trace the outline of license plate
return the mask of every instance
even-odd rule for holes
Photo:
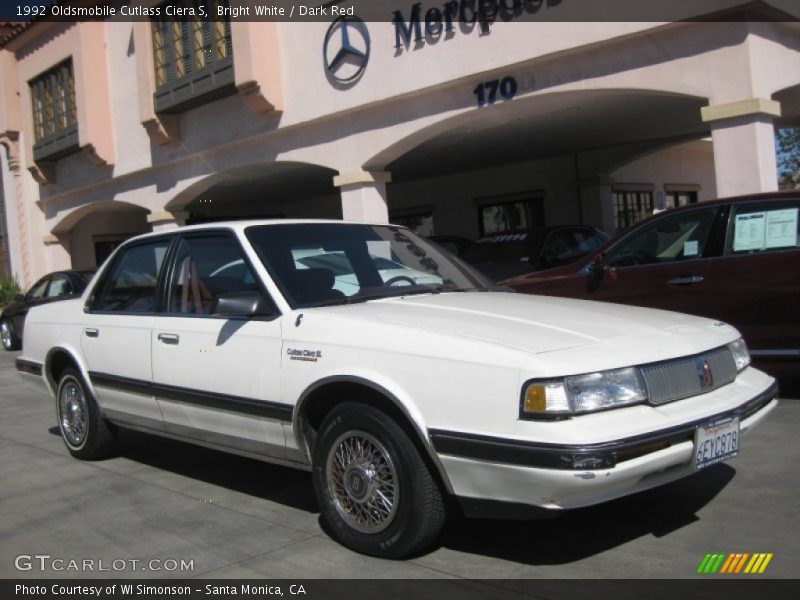
[[[714,421],[698,427],[695,434],[694,453],[694,469],[701,469],[737,456],[739,452],[739,417]]]

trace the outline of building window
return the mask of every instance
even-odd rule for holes
[[[205,21],[196,16],[174,21],[172,17],[162,16],[152,22],[153,55],[156,91],[154,95],[155,111],[161,113],[176,113],[183,112],[201,104],[234,92],[234,75],[232,53],[232,44],[229,18],[216,21]],[[204,5],[211,15],[216,15],[218,6],[228,7],[228,0],[213,0],[209,3],[196,0],[182,0],[178,5],[189,8]]]
[[[390,217],[390,222],[393,224],[407,227],[416,233],[420,235],[428,237],[434,234],[434,220],[432,211],[421,211],[417,212],[403,212],[399,214],[393,213]]]
[[[479,228],[481,237],[498,233],[518,231],[545,224],[544,215],[543,198],[522,198],[514,200],[508,200],[491,203],[481,203],[478,208],[479,218]]]
[[[625,229],[645,218],[653,214],[654,204],[652,191],[639,190],[639,191],[614,191],[615,225],[617,230]]]
[[[75,84],[72,61],[69,59],[29,82],[32,101],[34,140],[33,148],[35,161],[46,160],[55,160],[78,150],[78,130],[75,94]]]
[[[665,194],[665,207],[666,209],[693,204],[698,202],[698,195],[696,191],[670,191]]]

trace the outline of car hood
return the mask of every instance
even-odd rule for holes
[[[733,341],[739,335],[734,328],[708,319],[678,313],[600,302],[510,293],[488,292],[467,292],[393,298],[322,309],[329,314],[426,330],[457,337],[484,341],[522,351],[528,354],[538,354],[599,344],[615,346],[627,354],[634,350],[645,362],[698,352]]]

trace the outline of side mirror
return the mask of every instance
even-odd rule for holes
[[[608,265],[604,253],[598,252],[593,258],[589,266],[587,285],[587,289],[591,292],[598,289],[608,270]]]
[[[228,318],[243,318],[266,317],[276,316],[276,312],[272,304],[266,300],[260,292],[256,291],[247,291],[245,292],[236,292],[225,294],[218,296],[211,308],[212,315]]]
[[[21,294],[18,294],[13,297],[14,302],[21,302],[25,300],[25,295]]]

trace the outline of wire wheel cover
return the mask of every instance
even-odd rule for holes
[[[73,381],[69,381],[62,387],[59,399],[60,426],[63,433],[69,443],[74,446],[80,445],[84,440],[86,433],[87,407],[85,395],[81,387]]]
[[[375,437],[363,431],[348,431],[337,439],[329,451],[326,467],[328,487],[336,509],[341,518],[352,528],[362,533],[373,534],[380,532],[388,527],[396,515],[399,497],[397,474],[395,467],[387,450]]]

